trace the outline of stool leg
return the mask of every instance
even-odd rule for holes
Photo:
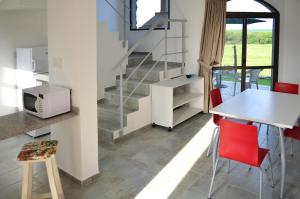
[[[52,161],[51,158],[48,158],[46,161],[46,165],[48,177],[51,193],[53,199],[59,199],[58,194],[58,192],[57,187],[55,182],[54,173],[52,165]]]
[[[55,157],[54,155],[52,158],[51,156],[51,161],[53,170],[55,183],[57,188],[58,195],[60,199],[63,199],[64,197],[63,191],[59,175],[59,173]]]
[[[24,162],[23,165],[23,171],[22,188],[22,199],[31,199],[32,197],[32,164],[29,162]]]

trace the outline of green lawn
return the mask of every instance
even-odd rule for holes
[[[248,44],[247,47],[247,65],[250,66],[267,66],[271,65],[272,57],[272,44]],[[234,64],[234,51],[233,46],[235,45],[230,44],[226,44],[225,46],[223,59],[222,64],[222,65],[227,66],[233,66]],[[237,50],[237,65],[241,67],[241,63],[242,53],[241,55],[242,49],[241,44],[236,44]]]
[[[272,61],[272,44],[248,44],[247,47],[247,66],[270,66]],[[234,51],[233,44],[226,44],[225,46],[223,59],[222,64],[224,66],[233,66],[234,64]],[[236,44],[237,50],[237,65],[241,67],[241,65],[242,53],[241,55],[242,49],[241,44]],[[267,69],[268,70],[264,70],[260,73],[260,77],[270,77],[271,75],[271,70]]]

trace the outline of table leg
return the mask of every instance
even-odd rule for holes
[[[213,151],[212,157],[213,161],[213,168],[214,168],[216,161],[218,156],[217,156],[219,141],[220,133],[219,135],[220,128],[218,128],[215,136]]]
[[[280,198],[283,199],[284,197],[284,188],[285,184],[286,170],[286,161],[285,154],[286,156],[285,150],[285,146],[283,130],[282,128],[279,128],[279,132],[280,136],[279,137],[280,141],[281,153],[281,181]]]

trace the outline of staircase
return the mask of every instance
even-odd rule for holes
[[[98,102],[98,129],[100,141],[112,143],[121,138],[151,123],[151,108],[150,85],[156,82],[162,81],[164,78],[164,62],[160,62],[150,73],[124,105],[124,128],[121,132],[120,123],[120,84],[119,77],[116,77],[115,86],[105,89],[104,98]],[[152,56],[149,56],[143,64],[127,82],[123,84],[123,98],[125,99],[138,84],[155,62],[152,60]],[[128,58],[128,64],[124,76],[124,80],[128,76],[147,54],[147,53],[134,52]],[[176,63],[168,62],[168,67],[167,74],[168,78],[179,77],[182,73],[181,63]]]

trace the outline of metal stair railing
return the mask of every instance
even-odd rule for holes
[[[161,23],[161,20],[154,22],[150,28],[144,34],[128,51],[113,68],[113,70],[119,69],[120,73],[120,79],[119,83],[120,91],[120,104],[119,108],[120,112],[120,124],[121,134],[124,130],[124,106],[135,92],[157,65],[164,59],[164,78],[166,79],[168,78],[167,74],[168,68],[168,61],[167,59],[169,55],[173,55],[180,54],[182,55],[182,61],[181,72],[184,72],[186,54],[187,52],[185,49],[185,40],[187,37],[185,34],[185,24],[188,20],[176,19],[166,19],[164,23],[165,27],[164,31],[165,31],[164,37],[159,40],[158,42],[151,50],[142,60],[129,75],[123,83],[123,69],[122,64],[145,40]],[[143,77],[125,99],[123,93],[123,87],[127,82],[138,70],[149,57],[156,48],[160,45],[163,40],[164,42],[164,53],[160,56]],[[182,23],[182,35],[174,37],[168,37],[168,22],[177,23]],[[174,52],[168,53],[168,39],[182,39],[182,50],[179,52]]]
[[[131,25],[129,21],[126,20],[127,17],[126,16],[127,11],[130,11],[130,8],[127,6],[126,1],[127,0],[119,0],[123,5],[123,14],[108,0],[104,0],[112,9],[119,17],[122,21],[123,25],[123,47],[127,46],[126,45],[126,25]]]

